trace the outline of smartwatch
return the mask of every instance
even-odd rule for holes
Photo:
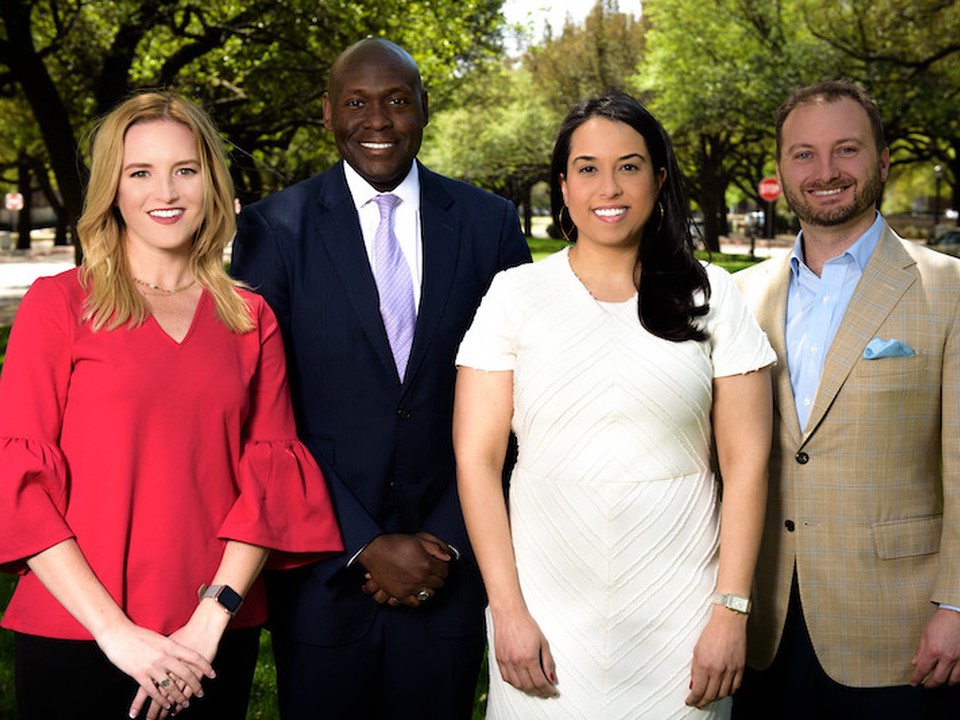
[[[209,587],[202,584],[198,590],[198,599],[211,598],[215,599],[227,612],[232,618],[243,604],[243,598],[234,590],[229,585],[213,585]]]

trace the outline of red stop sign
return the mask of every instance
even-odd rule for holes
[[[14,192],[5,194],[5,206],[7,210],[16,211],[22,210],[24,206],[24,199],[22,194]]]
[[[772,177],[768,177],[762,179],[758,184],[758,194],[765,200],[773,202],[780,196],[781,192],[780,184],[776,178]]]

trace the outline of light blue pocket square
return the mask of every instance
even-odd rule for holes
[[[867,360],[873,360],[885,358],[906,357],[911,357],[916,355],[914,350],[900,341],[891,338],[886,340],[876,337],[869,342],[864,351],[864,358]]]

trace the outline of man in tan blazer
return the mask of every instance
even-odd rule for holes
[[[748,634],[748,669],[734,706],[734,718],[960,718],[960,408],[960,261],[900,239],[875,209],[891,164],[877,107],[855,84],[831,81],[796,91],[777,112],[777,175],[802,229],[788,257],[769,260],[734,276],[779,356],[774,376],[776,410],[767,513]]]

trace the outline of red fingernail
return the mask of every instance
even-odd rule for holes
[[[556,677],[554,673],[551,673],[550,678],[551,682],[556,683]]]
[[[693,683],[691,679],[689,686],[689,689],[692,689],[693,685]]]

